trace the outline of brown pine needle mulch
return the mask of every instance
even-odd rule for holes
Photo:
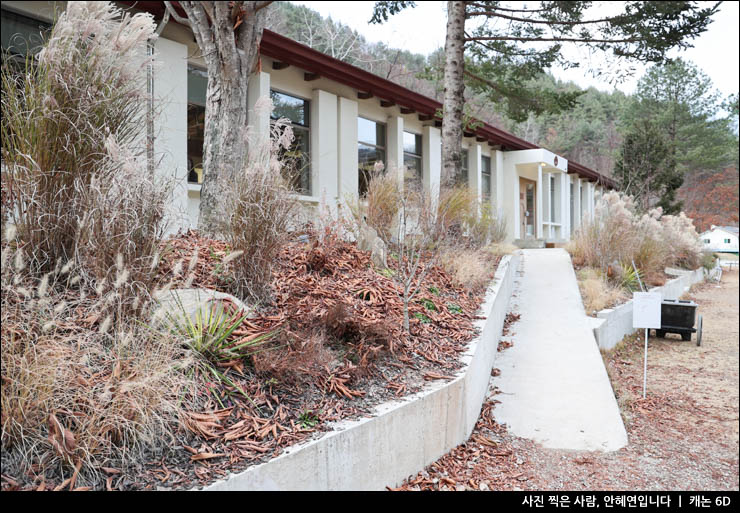
[[[232,335],[234,344],[278,329],[271,348],[248,359],[222,363],[219,370],[230,379],[234,387],[197,375],[196,410],[182,412],[186,431],[179,434],[180,445],[153,450],[150,458],[135,469],[104,468],[92,489],[184,489],[201,486],[279,455],[285,448],[319,435],[332,422],[369,415],[374,405],[418,391],[429,381],[451,379],[461,365],[458,358],[476,334],[473,324],[485,290],[470,291],[454,281],[439,267],[433,267],[427,274],[420,291],[410,307],[410,335],[402,331],[402,300],[400,286],[383,270],[374,269],[369,254],[329,233],[309,233],[309,242],[291,242],[283,248],[273,268],[273,303],[259,307]],[[160,267],[165,278],[178,268],[176,288],[191,280],[190,286],[231,292],[229,266],[224,260],[231,250],[223,241],[211,240],[191,231],[168,240],[164,245]],[[2,489],[53,489],[72,485],[40,475],[19,477],[2,474]],[[489,262],[491,279],[499,262],[497,257]],[[392,258],[387,259],[394,273]]]

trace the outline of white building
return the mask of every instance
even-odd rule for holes
[[[738,227],[722,226],[716,226],[712,225],[711,229],[699,235],[705,251],[738,253]]]
[[[365,183],[363,171],[380,159],[387,169],[409,170],[405,179],[417,179],[431,192],[439,188],[441,169],[441,120],[434,116],[442,104],[394,83],[316,51],[283,36],[266,30],[260,46],[260,70],[250,78],[247,122],[261,133],[267,133],[271,122],[267,114],[259,115],[252,108],[259,97],[270,95],[276,107],[275,115],[291,118],[296,136],[296,148],[302,157],[294,185],[302,203],[317,206],[323,197],[331,205],[351,194],[361,193]],[[614,188],[614,182],[592,170],[485,123],[473,132],[465,134],[463,146],[467,153],[460,181],[466,181],[482,202],[489,202],[494,212],[506,218],[509,241],[533,239],[536,244],[567,241],[583,219],[593,215],[595,199],[607,188]],[[170,21],[157,41],[156,50],[161,63],[154,75],[154,94],[165,105],[156,127],[155,153],[163,156],[157,171],[176,183],[172,209],[181,213],[179,228],[196,227],[199,209],[206,77],[204,64],[189,28]],[[3,47],[12,33],[38,32],[39,20],[46,23],[53,18],[54,2],[2,2]],[[144,7],[160,19],[164,8],[161,2],[120,2],[125,6]]]

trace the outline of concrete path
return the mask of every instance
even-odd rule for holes
[[[495,398],[501,402],[494,410],[495,421],[507,424],[514,435],[535,440],[547,448],[612,451],[627,445],[627,436],[611,385],[584,309],[569,255],[562,249],[524,249],[509,310],[521,315],[520,320],[509,328],[513,346],[499,353],[495,365],[502,373],[491,381],[502,392]]]

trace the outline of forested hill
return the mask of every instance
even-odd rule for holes
[[[640,81],[637,93],[628,96],[619,91],[605,92],[593,88],[583,91],[575,108],[560,114],[530,115],[525,122],[516,122],[505,117],[493,102],[466,91],[467,104],[473,116],[625,183],[655,182],[648,189],[653,196],[645,199],[645,206],[659,205],[671,213],[682,207],[680,200],[685,201],[687,213],[696,212],[703,221],[698,224],[737,224],[737,107],[737,95],[724,100],[716,94],[708,78],[694,64],[681,62],[670,68],[653,67]],[[287,2],[275,2],[269,12],[267,28],[327,54],[442,102],[440,69],[444,57],[441,49],[427,56],[389,47],[383,43],[371,43],[344,24],[322,16],[312,9]],[[723,212],[701,203],[710,191],[704,191],[709,182],[722,184]],[[581,90],[577,85],[556,80],[550,74],[538,78],[547,88],[572,91]],[[660,162],[650,155],[639,155],[639,148],[653,148],[657,146],[666,149]],[[640,196],[641,190],[632,185],[631,195]],[[728,209],[727,190],[735,190],[730,196]],[[734,113],[732,118],[727,118],[726,112]]]
[[[475,115],[483,120],[603,173],[611,174],[614,162],[614,154],[620,143],[617,127],[618,115],[626,98],[621,92],[605,93],[592,88],[585,92],[577,108],[563,115],[531,116],[526,122],[516,123],[503,117],[494,106],[481,97],[470,97],[469,102]],[[441,61],[443,54],[439,51],[428,57],[389,47],[382,43],[370,43],[362,36],[345,25],[322,16],[309,8],[279,1],[271,12],[268,28],[325,53],[395,82],[441,102],[442,94],[437,81],[418,77],[421,73],[433,79],[433,73],[424,71]],[[541,79],[551,82],[554,87],[578,89],[574,84],[563,84],[548,76]]]

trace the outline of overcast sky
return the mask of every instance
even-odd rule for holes
[[[372,42],[384,42],[394,48],[400,48],[427,55],[444,44],[446,16],[446,2],[417,1],[417,8],[404,10],[382,25],[369,25],[368,20],[372,17],[373,1],[299,1],[294,3],[305,5],[334,20],[339,21],[357,30]],[[671,52],[672,57],[680,56],[691,61],[705,72],[712,80],[715,86],[724,96],[738,92],[739,82],[740,40],[738,36],[739,16],[738,2],[723,2],[708,31],[694,41],[694,47],[683,52]],[[579,70],[562,71],[552,70],[553,74],[558,78],[575,82],[582,87],[594,86],[602,90],[612,90],[615,86],[598,80]],[[635,64],[636,72],[633,78],[616,85],[618,89],[631,94],[639,78],[644,72],[645,66]],[[571,48],[572,56],[579,60],[588,59],[587,54]],[[613,4],[608,7],[596,7],[596,9],[609,9]]]

